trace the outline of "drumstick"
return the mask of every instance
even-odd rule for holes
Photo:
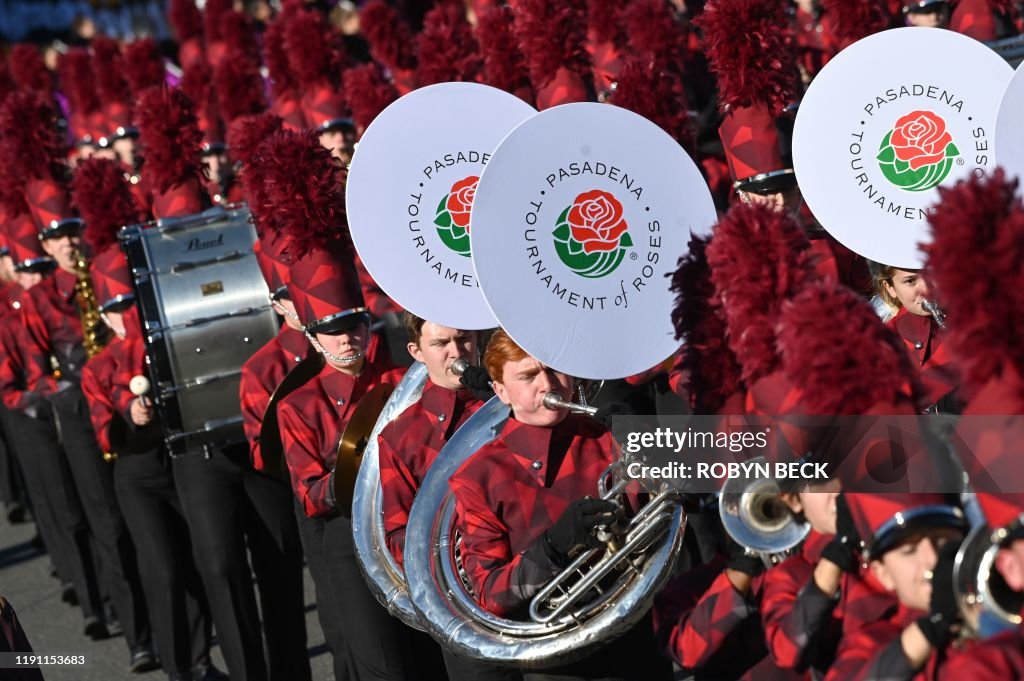
[[[136,375],[130,380],[129,387],[132,394],[138,397],[142,398],[143,405],[149,407],[149,401],[144,397],[150,390],[151,384],[148,378],[142,375]]]

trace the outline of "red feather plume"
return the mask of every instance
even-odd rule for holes
[[[82,48],[73,48],[60,57],[58,64],[61,89],[68,99],[72,112],[79,115],[88,115],[100,109],[100,100],[94,82],[94,75],[92,65],[92,60],[88,52]]]
[[[20,187],[29,179],[63,179],[67,173],[64,157],[65,147],[58,132],[56,109],[33,92],[21,90],[9,95],[0,111],[0,158],[5,159],[3,164]]]
[[[214,70],[214,84],[216,88],[221,118],[226,125],[240,116],[258,113],[266,108],[263,84],[258,62],[245,54],[228,49],[224,59],[220,61]]]
[[[764,105],[773,113],[778,113],[791,103],[795,93],[798,77],[794,34],[785,12],[785,4],[776,0],[713,0],[706,5],[704,12],[696,22],[703,31],[705,48],[712,72],[716,75],[719,87],[719,102],[723,109]]]
[[[883,0],[821,0],[821,5],[825,13],[832,21],[832,32],[841,42],[844,47],[860,39],[886,29],[893,23]]]
[[[16,84],[11,75],[9,68],[4,60],[0,60],[0,104],[12,93],[16,90]]]
[[[39,50],[33,44],[19,43],[14,46],[11,52],[10,59],[11,75],[18,86],[47,97],[51,96],[53,87],[53,79],[44,62]]]
[[[275,20],[268,25],[264,33],[263,59],[268,69],[272,93],[275,98],[283,96],[294,95],[298,88],[297,84],[290,70],[285,42],[285,27],[288,20],[286,13],[281,13]]]
[[[680,259],[678,267],[672,278],[671,288],[676,295],[672,318],[677,340],[683,341],[682,363],[687,375],[688,390],[697,413],[716,413],[728,398],[740,390],[742,384],[740,367],[726,340],[726,324],[720,300],[714,289],[706,256],[708,238],[693,236],[690,241],[688,254]]]
[[[96,90],[100,98],[109,102],[128,102],[130,97],[124,71],[124,60],[117,42],[105,36],[99,36],[92,42],[93,58],[93,67]]]
[[[547,86],[559,68],[564,67],[581,75],[586,81],[591,70],[590,59],[585,47],[586,37],[586,0],[567,0],[553,4],[547,0],[519,0],[513,5],[514,17],[513,29],[526,60],[532,82],[537,89]]]
[[[616,89],[610,100],[613,104],[630,110],[654,122],[690,152],[694,146],[693,131],[688,113],[689,108],[682,80],[677,73],[660,69],[648,59],[633,59],[625,64],[619,74]]]
[[[341,36],[328,26],[322,15],[312,11],[305,10],[296,12],[285,25],[284,34],[289,67],[298,84],[304,88],[325,82],[337,85],[340,81],[341,74],[346,64],[346,57]]]
[[[687,28],[677,20],[669,3],[664,0],[633,0],[623,8],[621,16],[630,49],[635,54],[651,60],[662,68],[682,72],[687,55]]]
[[[136,95],[147,88],[162,84],[165,80],[165,65],[156,42],[148,38],[131,43],[125,47],[123,63],[125,75],[132,93]]]
[[[418,66],[416,72],[418,82],[424,86],[437,83],[453,81],[474,82],[480,69],[481,61],[478,47],[461,5],[438,4],[425,15],[423,28],[417,39]]]
[[[776,348],[776,324],[781,303],[801,290],[814,276],[810,261],[810,244],[800,226],[788,215],[762,206],[737,204],[718,224],[707,250],[712,280],[722,301],[728,326],[728,341],[742,368],[742,376],[748,386],[777,369],[779,361]]]
[[[199,151],[202,138],[191,101],[182,91],[164,86],[157,86],[141,92],[137,103],[136,123],[140,132],[140,142],[146,161],[143,171],[147,181],[161,193],[165,193],[171,188],[191,180],[202,183],[204,179]]]
[[[222,31],[222,19],[229,13],[233,11],[233,0],[206,0],[203,12],[203,29],[207,44],[222,41],[224,38]]]
[[[224,14],[220,23],[221,36],[229,51],[234,50],[259,63],[260,58],[260,48],[253,24],[245,13],[233,10]]]
[[[201,37],[203,30],[203,18],[194,0],[171,0],[168,12],[168,20],[174,32],[176,40],[180,43],[193,38]]]
[[[624,4],[617,0],[587,0],[587,22],[588,36],[592,42],[613,42],[620,45],[623,37],[623,28],[619,14]]]
[[[929,218],[933,233],[932,243],[924,248],[928,257],[926,272],[949,319],[946,338],[961,371],[961,380],[968,398],[1009,365],[1021,372],[1024,364],[1024,291],[1017,285],[1024,270],[1024,207],[1016,195],[1019,182],[1007,178],[1002,170],[997,170],[990,179],[962,181],[952,188],[940,188],[941,201],[933,208]]]
[[[884,326],[870,305],[852,290],[831,282],[815,282],[791,299],[782,303],[778,319],[778,345],[787,379],[802,391],[801,411],[809,415],[860,415],[880,406],[899,404],[909,399],[916,403],[921,393],[917,379],[899,339]]]
[[[413,34],[410,28],[402,21],[397,12],[384,0],[371,0],[360,10],[360,22],[361,30],[369,43],[371,55],[375,60],[391,69],[412,69],[416,67]]]
[[[296,256],[318,249],[328,250],[339,246],[348,247],[347,226],[344,204],[344,186],[341,169],[326,149],[321,146],[315,132],[298,133],[286,130],[279,130],[271,135],[260,147],[253,165],[259,165],[263,190],[256,193],[253,211],[265,219],[270,215],[274,228],[283,235],[290,237],[289,248],[291,255]]]
[[[93,157],[82,161],[77,167],[71,184],[72,201],[85,223],[83,238],[95,255],[117,242],[117,235],[122,226],[139,223],[141,218],[133,195],[122,168],[115,161]]]
[[[513,13],[509,6],[497,5],[490,8],[478,17],[477,36],[483,59],[483,73],[485,82],[494,87],[513,93],[533,93],[525,58],[512,31]]]
[[[351,109],[354,120],[359,128],[365,130],[377,115],[399,97],[397,90],[384,76],[377,64],[371,62],[346,69],[343,75],[343,86],[349,97],[348,103]]]
[[[282,119],[269,111],[260,113],[242,116],[232,121],[227,133],[227,141],[233,158],[238,161],[245,167],[250,165],[260,144],[274,133],[282,128]]]

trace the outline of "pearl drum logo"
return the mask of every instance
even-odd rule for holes
[[[930,110],[915,110],[899,118],[892,129],[883,138],[877,158],[881,171],[887,180],[898,188],[912,192],[926,191],[939,185],[948,175],[960,153],[942,117]]]
[[[560,214],[553,235],[556,253],[563,264],[580,277],[600,279],[615,271],[624,259],[627,251],[633,245],[623,213],[623,205],[609,192],[596,189],[579,194]]]
[[[437,232],[442,243],[457,254],[467,257],[471,255],[470,240],[470,213],[480,176],[473,175],[454,182],[448,194],[442,197],[438,205],[434,222],[437,227]]]

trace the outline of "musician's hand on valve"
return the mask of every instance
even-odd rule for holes
[[[751,577],[755,577],[763,573],[766,567],[764,562],[759,555],[748,550],[743,546],[736,542],[730,536],[726,535],[727,551],[727,568],[742,573]]]
[[[135,425],[140,427],[148,425],[152,421],[153,415],[153,408],[150,402],[144,397],[138,397],[131,403],[130,414],[132,421]]]
[[[615,525],[620,510],[617,504],[611,501],[589,498],[573,501],[555,523],[544,535],[544,539],[551,551],[556,562],[565,564],[576,550],[583,548],[602,548],[605,544],[597,537],[596,530],[602,526],[610,528]]]

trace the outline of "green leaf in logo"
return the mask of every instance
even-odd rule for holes
[[[879,153],[876,157],[879,163],[879,168],[886,179],[895,186],[905,191],[918,192],[930,190],[942,182],[948,175],[952,168],[955,158],[959,156],[960,152],[952,142],[946,148],[944,158],[932,164],[923,166],[917,170],[911,169],[910,164],[897,158],[894,149],[890,143],[892,130],[884,136]]]
[[[588,278],[599,278],[605,276],[615,270],[624,258],[626,248],[633,245],[628,233],[624,233],[620,240],[620,247],[612,251],[588,254],[584,252],[583,245],[572,237],[571,230],[567,220],[569,211],[571,207],[567,207],[560,216],[556,228],[552,233],[555,249],[561,261],[571,270],[578,275]]]
[[[454,224],[447,206],[448,194],[441,199],[437,209],[437,214],[434,221],[438,228],[437,233],[442,243],[457,254],[467,257],[471,255],[470,235],[464,228]]]

